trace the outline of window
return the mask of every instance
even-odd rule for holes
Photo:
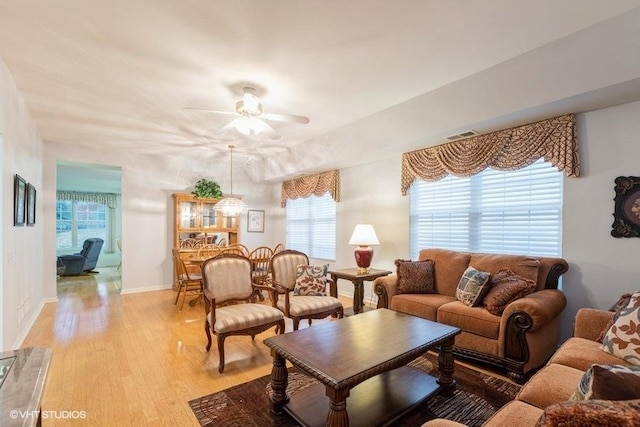
[[[328,192],[319,197],[312,195],[306,198],[291,199],[287,201],[286,221],[287,229],[287,248],[295,249],[305,253],[310,257],[334,261],[336,252],[336,203]]]
[[[108,233],[107,207],[103,204],[87,202],[58,200],[56,204],[56,239],[57,249],[80,249],[86,238],[98,237],[106,241]]]
[[[410,251],[412,258],[417,258],[420,249],[431,247],[449,248],[453,250],[494,253],[525,254],[536,256],[561,256],[562,244],[562,174],[552,165],[541,159],[529,166],[518,170],[505,172],[489,169],[471,177],[462,178],[450,176],[435,182],[416,181],[410,189]]]

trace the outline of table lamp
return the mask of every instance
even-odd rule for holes
[[[371,261],[373,257],[373,249],[368,245],[379,245],[378,239],[372,224],[357,224],[355,227],[349,242],[350,245],[358,245],[354,252],[356,263],[358,267],[357,272],[359,274],[368,274]]]

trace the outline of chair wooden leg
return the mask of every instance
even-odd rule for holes
[[[293,329],[294,331],[298,330],[300,319],[298,318],[293,318]]]
[[[208,319],[205,319],[205,331],[207,336],[208,342],[206,349],[207,353],[210,349],[212,344],[212,340],[209,322]]]
[[[174,304],[175,305],[177,304],[181,291],[182,287],[181,283],[178,288],[177,294],[176,297]]]
[[[224,369],[225,362],[224,351],[224,346],[225,336],[223,335],[218,335],[217,342],[218,342],[219,360],[219,367],[218,369],[220,373],[223,373]]]
[[[283,318],[278,324],[276,327],[276,333],[279,334],[284,334],[285,332],[285,322]]]

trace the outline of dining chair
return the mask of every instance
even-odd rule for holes
[[[225,237],[223,237],[217,242],[218,246],[223,247],[228,245],[228,239]]]
[[[205,260],[220,254],[224,248],[222,248],[216,244],[207,244],[202,246],[198,249],[197,258],[200,260]]]
[[[246,246],[242,244],[238,243],[232,243],[222,249],[226,253],[230,253],[240,255],[245,257],[249,257],[250,252]]]
[[[278,243],[273,249],[273,254],[276,254],[284,250],[284,245],[282,243]]]
[[[269,278],[269,263],[273,253],[272,248],[265,246],[260,246],[250,252],[249,257],[252,263],[252,270],[253,268],[252,278],[253,282],[258,285],[266,285]],[[262,302],[265,298],[261,291],[257,290],[257,295]]]
[[[271,276],[271,293],[273,306],[281,310],[285,316],[293,320],[293,329],[297,330],[301,319],[307,319],[311,325],[311,319],[323,319],[331,315],[335,315],[339,318],[343,317],[344,312],[342,303],[337,297],[337,287],[336,283],[325,275],[322,279],[330,291],[330,295],[316,294],[296,295],[296,287],[300,285],[300,272],[310,267],[307,255],[295,250],[284,250],[272,256],[269,269]]]
[[[226,337],[234,335],[250,335],[254,341],[256,335],[274,326],[276,327],[276,333],[283,334],[285,329],[284,315],[280,310],[265,304],[255,303],[255,290],[262,287],[254,284],[251,277],[252,271],[251,262],[248,257],[227,253],[223,253],[205,261],[201,268],[203,279],[205,306],[205,329],[208,342],[205,350],[209,351],[212,343],[211,333],[217,336],[217,342],[219,354],[219,372],[223,373],[225,364],[224,349],[224,344]]]
[[[182,258],[179,250],[174,248],[173,251],[174,264],[177,277],[178,289],[174,305],[179,303],[178,302],[182,293],[182,300],[180,304],[180,310],[182,310],[187,294],[202,295],[202,277],[200,273],[190,272],[183,258]]]

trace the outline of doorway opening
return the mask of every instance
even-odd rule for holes
[[[58,161],[56,167],[56,226],[57,286],[58,294],[71,281],[102,273],[111,277],[108,281],[100,280],[105,293],[109,292],[108,287],[114,287],[117,292],[121,291],[122,229],[121,195],[122,191],[122,172],[120,166],[115,166]]]

